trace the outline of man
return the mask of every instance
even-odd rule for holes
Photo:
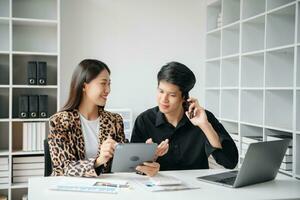
[[[157,76],[158,83],[157,94],[157,102],[158,106],[147,110],[139,115],[136,119],[132,134],[131,142],[145,142],[149,143],[154,142],[159,144],[156,154],[157,161],[160,165],[160,170],[176,170],[199,169],[208,169],[208,156],[212,154],[218,164],[231,169],[235,167],[238,161],[238,152],[234,142],[220,122],[215,117],[212,113],[200,106],[197,99],[193,98],[189,98],[189,91],[193,88],[196,81],[195,76],[191,70],[183,64],[176,62],[170,62],[161,68]],[[143,166],[139,166],[137,170],[144,172]]]

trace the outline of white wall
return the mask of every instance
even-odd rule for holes
[[[170,61],[178,61],[184,63],[193,70],[197,78],[197,83],[190,95],[198,97],[203,103],[203,83],[204,54],[205,2],[202,0],[62,0],[61,11],[61,101],[60,105],[63,105],[67,98],[71,75],[75,66],[84,58],[96,58],[106,63],[111,68],[112,90],[108,102],[107,107],[112,108],[132,108],[134,112],[134,117],[146,109],[156,105],[155,98],[157,84],[156,79],[156,74],[161,66]]]

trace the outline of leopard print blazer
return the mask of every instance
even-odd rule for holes
[[[52,176],[72,176],[95,177],[99,175],[99,170],[96,170],[94,164],[100,152],[100,147],[102,143],[109,136],[117,142],[120,143],[124,143],[126,139],[125,138],[123,123],[122,117],[120,115],[106,111],[101,108],[99,110],[99,118],[100,122],[98,143],[100,143],[97,156],[94,158],[87,159],[85,156],[85,148],[84,137],[82,132],[80,119],[78,110],[75,109],[71,111],[62,111],[55,114],[50,118],[48,141],[52,164]],[[101,172],[109,172],[111,167],[111,160],[101,168]]]

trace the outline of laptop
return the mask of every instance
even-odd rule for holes
[[[142,143],[119,143],[116,147],[113,158],[111,172],[136,172],[135,168],[139,165],[144,163],[145,162],[152,162],[157,148],[157,144],[155,143],[150,144]]]
[[[281,163],[283,159],[290,142],[290,140],[279,140],[275,141],[270,141],[254,143],[250,144],[241,167],[240,170],[234,170],[222,173],[198,177],[196,178],[199,180],[217,184],[235,188],[273,180],[276,176],[280,167]]]

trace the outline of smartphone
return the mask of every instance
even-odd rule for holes
[[[189,110],[190,102],[189,102],[186,100],[183,105],[184,109],[184,111],[188,111]],[[192,111],[188,113],[188,115],[190,119],[194,117],[194,114],[193,109]]]

